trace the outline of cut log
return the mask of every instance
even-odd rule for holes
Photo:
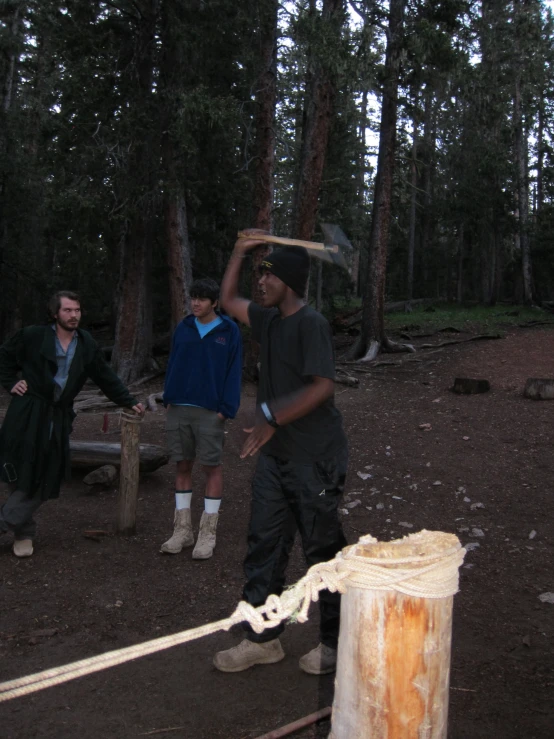
[[[121,445],[118,443],[71,441],[70,445],[72,469],[95,469],[103,465],[109,464],[119,468],[121,463]],[[168,463],[169,457],[161,446],[149,444],[141,444],[139,448],[140,454],[140,473],[145,474],[149,473]]]
[[[452,576],[452,569],[461,564],[460,545],[455,535],[423,531],[401,540],[381,543],[360,542],[344,551],[346,555],[352,548],[361,561],[367,558],[367,576],[358,575],[345,581],[348,585],[341,601],[341,619],[330,739],[446,739],[447,735],[452,627],[453,596],[449,592],[457,590],[457,581]],[[396,583],[409,581],[410,572],[425,572],[422,562],[436,572],[437,582],[445,583],[443,564],[450,568],[451,588],[431,593],[433,575],[427,574],[428,581],[411,595],[404,594]]]
[[[486,392],[490,390],[490,384],[488,380],[484,379],[456,378],[452,388],[453,392],[460,394],[477,394]]]
[[[554,379],[547,379],[529,378],[526,383],[524,391],[524,396],[531,399],[538,400],[547,400],[554,399]]]
[[[136,531],[136,515],[139,483],[140,441],[140,425],[143,417],[129,413],[122,416],[120,484],[119,490],[116,521],[116,532],[125,535],[134,535]]]

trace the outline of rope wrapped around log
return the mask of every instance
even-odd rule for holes
[[[423,531],[389,543],[386,551],[390,552],[390,544],[414,544],[417,551],[418,545],[438,536],[443,544],[435,553],[396,558],[389,555],[370,557],[361,554],[361,547],[380,543],[371,536],[362,536],[357,544],[347,547],[332,560],[312,566],[305,576],[279,596],[270,594],[265,604],[256,608],[241,600],[231,617],[213,623],[110,652],[0,684],[0,703],[78,678],[224,630],[246,621],[257,634],[278,625],[284,620],[307,622],[310,604],[317,601],[322,590],[345,593],[348,585],[360,588],[395,591],[415,597],[442,598],[452,596],[458,591],[459,569],[465,554],[456,536],[439,532]],[[449,546],[444,547],[445,537]]]

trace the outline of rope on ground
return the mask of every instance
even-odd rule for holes
[[[264,605],[256,608],[241,600],[232,615],[225,619],[188,630],[103,654],[6,682],[0,684],[0,703],[78,678],[224,630],[242,622],[248,622],[256,634],[276,626],[287,618],[302,623],[308,620],[310,603],[318,601],[320,590],[345,593],[348,586],[373,590],[394,590],[408,596],[431,598],[442,598],[454,595],[458,590],[458,569],[466,553],[454,535],[439,534],[452,540],[452,547],[431,554],[400,557],[365,556],[367,545],[378,545],[377,540],[370,536],[362,537],[358,543],[339,552],[333,560],[313,566],[301,580],[283,592],[281,596],[270,595]],[[423,531],[392,543],[418,542],[425,538],[440,533]],[[392,549],[389,542],[387,551]]]

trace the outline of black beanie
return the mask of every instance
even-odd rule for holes
[[[289,287],[295,291],[299,296],[303,298],[308,280],[310,268],[310,259],[307,251],[304,247],[296,246],[291,246],[273,252],[264,258],[260,266],[262,271],[267,270],[284,282]]]

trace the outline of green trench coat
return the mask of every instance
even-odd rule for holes
[[[62,480],[70,475],[69,437],[74,419],[73,402],[88,378],[92,379],[113,402],[121,406],[131,407],[137,403],[107,363],[93,338],[87,331],[77,329],[78,342],[65,387],[59,400],[54,402],[54,378],[57,371],[55,333],[50,325],[28,327],[21,330],[0,347],[0,383],[9,392],[19,379],[18,372],[27,383],[28,389],[24,396],[13,395],[0,431],[0,474],[2,481],[15,483],[16,487],[32,496],[39,495],[43,500],[58,497]]]

